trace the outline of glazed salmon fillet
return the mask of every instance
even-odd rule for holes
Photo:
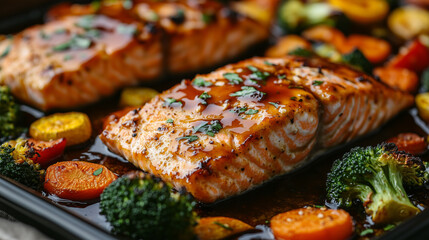
[[[125,116],[112,115],[107,122],[105,128],[100,137],[110,150],[125,157],[129,161],[143,170],[151,173],[174,185],[176,189],[184,189],[193,195],[199,201],[209,203],[244,192],[269,180],[276,176],[289,172],[307,161],[315,151],[334,146],[366,133],[378,127],[403,109],[413,104],[413,96],[394,90],[368,76],[344,66],[328,63],[320,59],[308,59],[296,57],[284,57],[282,58],[254,58],[226,66],[206,75],[199,75],[192,80],[185,80],[180,84],[164,92],[142,107],[128,112]]]
[[[0,42],[0,52],[7,53],[0,57],[0,85],[8,85],[16,97],[29,104],[44,110],[73,108],[92,103],[103,97],[108,96],[123,87],[133,85],[143,81],[154,80],[169,74],[180,74],[195,71],[222,63],[241,54],[250,47],[268,38],[270,14],[264,10],[265,18],[255,19],[236,12],[233,5],[227,5],[214,1],[150,1],[136,0],[126,7],[123,1],[102,1],[97,9],[92,5],[61,5],[51,10],[48,14],[46,24],[29,28],[9,39]]]

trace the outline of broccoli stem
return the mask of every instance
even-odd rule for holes
[[[411,203],[406,193],[402,184],[402,178],[399,170],[392,163],[391,165],[380,171],[374,171],[373,179],[370,182],[374,190],[374,194],[370,197],[370,202],[366,202],[361,198],[362,202],[364,202],[365,209],[368,214],[372,216],[372,220],[376,223],[381,223],[396,222],[415,215],[421,211]]]

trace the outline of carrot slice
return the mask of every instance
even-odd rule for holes
[[[313,41],[317,41],[331,44],[332,45],[338,49],[341,49],[344,44],[345,44],[346,40],[346,38],[342,32],[332,27],[324,25],[320,25],[309,29],[303,32],[302,35],[305,38]]]
[[[416,155],[424,153],[427,149],[427,144],[424,138],[414,133],[402,133],[397,136],[387,140],[387,142],[391,142],[395,144],[398,148],[400,151],[404,151],[411,154]]]
[[[297,239],[302,240],[319,240],[323,239],[338,240],[344,240],[351,236],[353,232],[353,224],[351,216],[343,210],[333,210],[324,208],[320,209],[312,208],[301,208],[282,213],[275,216],[271,219],[271,228],[277,240],[293,240]]]
[[[399,89],[403,91],[410,92],[416,92],[419,82],[418,75],[414,72],[404,68],[381,67],[374,70],[374,75],[379,76],[380,80],[393,88]]]
[[[305,39],[299,36],[295,35],[287,35],[289,36],[282,37],[276,45],[272,47],[267,50],[266,55],[268,57],[280,57],[284,56],[288,54],[292,51],[298,49],[298,48],[311,50],[311,43]]]
[[[75,200],[79,201],[84,200],[88,200],[98,198],[105,188],[118,177],[108,169],[102,165],[83,161],[66,161],[64,162],[60,162],[50,166],[46,171],[44,186],[45,191],[49,193],[65,199]]]
[[[199,219],[198,225],[194,229],[196,234],[200,240],[212,240],[223,239],[234,234],[242,232],[253,229],[251,226],[239,220],[231,218],[225,217],[208,217]]]
[[[391,46],[387,41],[373,37],[369,36],[355,34],[349,36],[346,41],[343,45],[339,46],[339,50],[344,54],[353,51],[356,47],[360,50],[371,63],[379,63],[387,59],[391,52]]]

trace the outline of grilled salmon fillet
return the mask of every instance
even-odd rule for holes
[[[9,86],[20,100],[44,110],[72,108],[94,102],[102,97],[110,95],[121,87],[136,84],[140,81],[152,80],[168,73],[173,74],[190,72],[218,64],[242,53],[251,46],[268,38],[269,30],[268,21],[259,21],[233,11],[232,6],[213,1],[150,1],[136,0],[126,7],[123,1],[104,1],[97,9],[92,5],[62,5],[52,10],[48,15],[48,23],[27,29],[10,39],[0,42],[0,51],[7,48],[7,52],[0,60],[0,84]]]
[[[396,91],[366,75],[341,65],[328,63],[320,59],[310,59],[295,57],[281,58],[254,58],[226,66],[206,75],[199,75],[192,80],[185,80],[180,84],[164,92],[142,107],[129,112],[125,116],[113,115],[107,123],[100,137],[105,144],[114,152],[118,153],[143,170],[158,176],[171,183],[178,189],[185,189],[200,201],[208,203],[234,195],[255,187],[272,178],[290,171],[305,162],[314,151],[334,146],[366,133],[378,127],[403,109],[413,104],[413,97],[408,94]]]

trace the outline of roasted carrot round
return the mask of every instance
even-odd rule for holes
[[[418,75],[414,72],[404,68],[381,67],[375,69],[373,73],[380,78],[380,80],[393,88],[408,92],[416,92],[419,82]]]
[[[391,52],[391,47],[389,43],[385,40],[369,36],[355,34],[349,36],[346,41],[343,45],[339,46],[339,49],[343,54],[352,52],[356,47],[360,50],[371,63],[379,63],[387,59]]]
[[[320,209],[314,208],[302,208],[293,210],[274,216],[271,220],[271,228],[277,240],[327,240],[325,239],[333,240],[344,240],[351,236],[353,232],[353,224],[351,216],[343,210],[333,210],[324,208]]]
[[[64,162],[60,162],[50,166],[46,171],[44,186],[45,191],[49,193],[65,199],[76,200],[78,201],[87,200],[98,198],[105,188],[118,177],[108,169],[102,165],[83,161],[66,161]]]
[[[225,217],[208,217],[199,219],[198,225],[194,229],[198,239],[203,240],[212,240],[223,239],[234,234],[246,231],[252,229],[251,226],[239,220],[231,218]]]
[[[345,44],[346,40],[346,38],[342,32],[332,27],[323,25],[319,25],[311,28],[303,32],[302,35],[305,38],[313,41],[317,41],[332,44],[335,48],[340,49]]]
[[[289,36],[282,37],[276,45],[267,50],[266,55],[268,57],[279,57],[284,56],[288,54],[292,51],[298,49],[298,48],[311,50],[311,43],[305,39],[299,36],[295,35],[287,35]]]
[[[397,136],[387,140],[387,142],[391,142],[395,144],[398,148],[400,151],[404,151],[411,154],[415,155],[424,153],[427,149],[427,144],[424,138],[414,133],[402,133]]]

